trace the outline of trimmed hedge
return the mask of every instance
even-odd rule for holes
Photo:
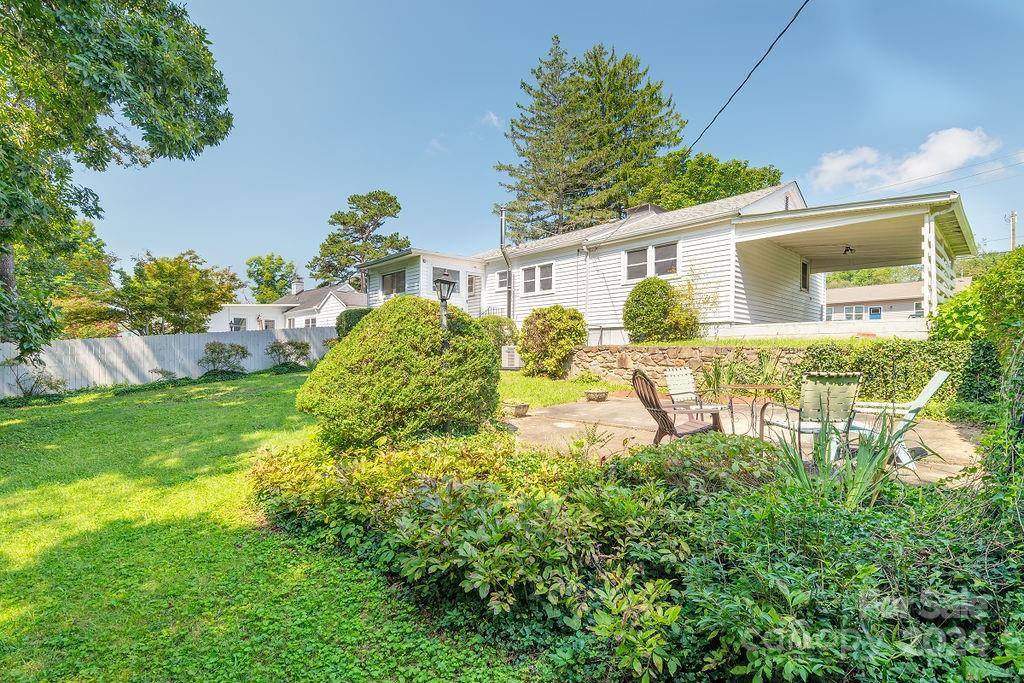
[[[341,447],[368,446],[383,436],[398,442],[431,433],[471,431],[494,414],[498,404],[499,356],[486,332],[464,312],[456,308],[449,308],[448,349],[442,354],[443,332],[439,323],[439,303],[418,297],[405,296],[394,298],[367,315],[325,355],[297,394],[297,408],[320,419],[321,434],[327,443]]]
[[[793,380],[798,386],[804,372],[859,372],[863,374],[860,399],[908,401],[917,396],[937,370],[945,370],[951,373],[950,378],[935,397],[941,400],[953,400],[964,380],[965,368],[972,353],[972,343],[967,341],[931,341],[899,339],[887,339],[842,341],[824,341],[810,345],[804,351],[803,359]]]
[[[699,313],[693,302],[693,291],[685,293],[660,277],[648,277],[635,285],[627,298],[623,307],[623,322],[632,342],[653,342],[691,339],[699,336],[700,326]]]
[[[524,322],[517,346],[518,351],[523,361],[523,373],[528,376],[542,375],[558,379],[565,377],[568,371],[568,365],[576,347],[585,343],[587,338],[587,330],[584,318],[578,310],[557,305],[533,309]]]
[[[372,309],[368,308],[352,308],[342,311],[336,319],[336,331],[338,339],[344,338]]]

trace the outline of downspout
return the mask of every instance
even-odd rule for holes
[[[590,321],[589,310],[589,289],[590,281],[589,277],[590,247],[584,244],[581,248],[584,255],[584,318],[589,330]],[[577,291],[578,289],[578,281],[577,283]]]
[[[506,292],[506,309],[507,317],[514,321],[514,316],[512,296],[513,284],[511,263],[506,246],[506,207],[500,206],[500,250],[506,265],[506,281],[507,285]]]

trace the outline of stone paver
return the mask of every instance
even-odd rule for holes
[[[579,438],[593,424],[604,442],[596,449],[602,456],[620,452],[631,446],[651,443],[656,429],[653,420],[637,399],[610,397],[606,402],[582,402],[531,409],[528,417],[506,420],[515,430],[520,442],[564,449],[573,439]],[[907,439],[908,446],[917,447],[924,444],[938,455],[931,455],[920,461],[916,472],[908,472],[904,478],[910,481],[934,482],[954,475],[977,462],[975,447],[978,442],[979,430],[971,426],[922,420]],[[736,416],[736,431],[744,431],[749,425],[749,413],[738,409]],[[723,416],[726,430],[731,431],[733,421],[727,416]]]

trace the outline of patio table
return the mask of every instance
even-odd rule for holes
[[[722,388],[730,392],[728,398],[732,432],[736,434],[735,421],[735,411],[734,400],[739,397],[735,392],[744,391],[752,393],[750,404],[750,419],[749,428],[743,433],[756,434],[763,439],[764,431],[764,416],[766,408],[770,405],[772,396],[781,396],[786,385],[767,383],[737,383],[724,385]],[[757,430],[754,429],[755,421],[755,416],[759,411]],[[763,401],[758,412],[758,402],[759,397]]]

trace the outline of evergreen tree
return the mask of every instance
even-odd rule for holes
[[[318,280],[321,286],[331,282],[348,280],[354,286],[360,286],[356,266],[361,262],[382,257],[409,247],[410,243],[408,238],[397,233],[382,235],[376,234],[387,219],[396,217],[402,208],[395,196],[387,191],[377,190],[361,195],[355,194],[348,197],[348,211],[336,211],[327,222],[338,227],[332,231],[321,245],[318,255],[307,264],[312,277]]]

